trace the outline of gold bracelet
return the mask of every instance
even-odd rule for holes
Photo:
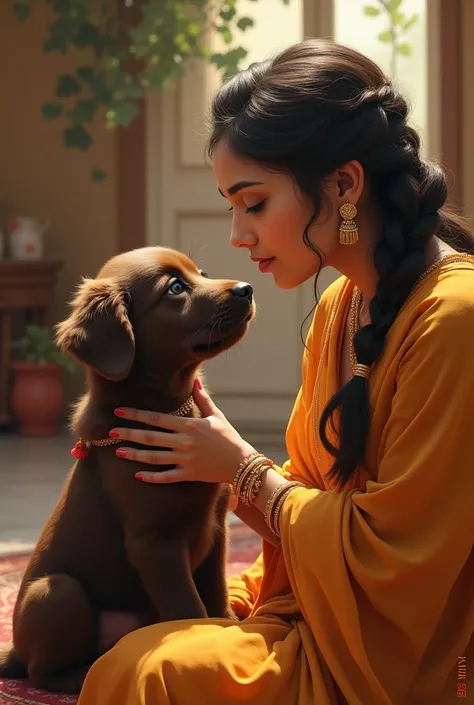
[[[267,525],[271,530],[271,524],[269,523],[270,513],[275,499],[284,486],[285,488],[288,483],[286,482],[281,483],[274,489],[266,503],[264,513],[264,520]]]
[[[275,520],[275,511],[277,504],[281,502],[280,506],[282,505],[287,493],[289,493],[293,488],[306,486],[304,484],[296,481],[289,482],[278,485],[272,493],[266,505],[265,509],[264,518],[267,525],[275,536],[279,537],[279,533],[275,529],[274,518]]]
[[[243,503],[247,506],[251,506],[255,500],[257,495],[261,488],[263,475],[273,467],[264,461],[256,470],[254,470],[247,484],[245,494],[245,498],[243,498]]]
[[[237,484],[242,474],[246,469],[250,462],[258,457],[263,457],[263,454],[255,452],[249,456],[244,459],[241,463],[235,476],[233,483],[233,491],[237,496]]]
[[[281,510],[286,499],[291,492],[295,489],[299,487],[306,487],[303,483],[295,482],[291,482],[289,487],[285,487],[285,491],[280,494],[278,500],[275,505],[273,512],[270,518],[272,529],[275,535],[280,538],[279,522]]]
[[[257,457],[251,460],[241,473],[236,486],[236,494],[242,499],[245,495],[245,489],[247,485],[249,479],[254,470],[259,467],[262,463],[266,462],[266,458],[262,455],[261,457]]]

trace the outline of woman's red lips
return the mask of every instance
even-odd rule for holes
[[[264,273],[269,267],[275,258],[273,257],[270,258],[251,258],[252,261],[257,262],[259,266],[259,270]]]

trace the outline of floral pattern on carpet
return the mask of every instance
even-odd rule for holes
[[[28,560],[28,554],[23,554],[0,558],[0,644],[8,643],[11,639],[11,619],[16,597],[21,579]],[[31,687],[27,680],[0,679],[0,705],[74,705],[77,701],[76,696],[52,694]],[[234,575],[240,573],[253,563],[261,551],[261,538],[245,525],[235,524],[230,527],[231,541],[231,546],[228,567],[228,575]]]

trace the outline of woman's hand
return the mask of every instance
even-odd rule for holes
[[[242,461],[256,450],[242,438],[212,401],[208,394],[203,390],[200,381],[196,380],[193,390],[194,399],[204,418],[195,419],[127,408],[117,409],[114,413],[122,418],[164,429],[174,433],[126,428],[114,428],[109,432],[111,437],[147,446],[148,448],[141,450],[124,446],[116,451],[118,456],[132,461],[154,465],[176,465],[176,469],[156,472],[141,471],[134,476],[138,479],[155,484],[188,481],[197,481],[215,483],[232,483]],[[155,448],[168,448],[171,450],[155,450]]]

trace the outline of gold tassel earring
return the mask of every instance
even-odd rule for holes
[[[358,228],[354,220],[357,215],[357,210],[356,206],[349,202],[342,205],[339,210],[342,220],[339,231],[340,232],[340,236],[339,240],[342,245],[352,245],[357,243],[359,238],[358,232]]]

